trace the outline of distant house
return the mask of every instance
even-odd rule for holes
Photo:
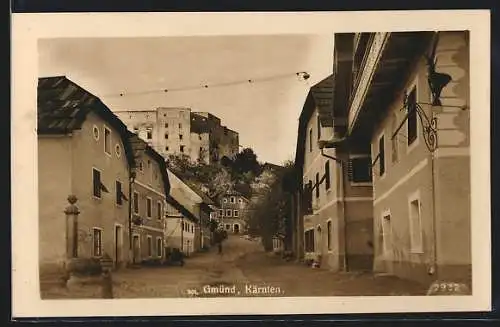
[[[39,232],[39,253],[40,273],[60,270],[68,260],[80,258],[101,258],[105,252],[112,258],[116,267],[130,261],[128,232],[129,212],[129,184],[130,170],[135,164],[126,126],[122,123],[102,101],[64,76],[43,78],[38,79],[37,126],[38,142]],[[63,212],[68,203],[67,198],[71,195],[76,196],[79,215],[72,223],[68,222]]]
[[[166,217],[166,222],[164,231],[165,245],[168,248],[173,249],[175,248],[180,250],[187,255],[189,255],[196,250],[193,246],[195,238],[195,232],[199,226],[199,222],[197,217],[173,197],[169,195],[166,199],[165,213]]]
[[[166,197],[169,193],[170,186],[166,169],[166,165],[163,157],[132,132],[129,135],[134,153],[136,167],[132,185],[132,189],[131,198],[132,202],[131,211],[132,244],[133,254],[132,260],[136,263],[156,259],[163,259],[165,212]]]
[[[171,197],[177,201],[181,205],[190,213],[188,216],[184,215],[186,217],[191,219],[192,228],[190,227],[185,230],[188,233],[189,237],[182,237],[182,243],[181,248],[191,253],[199,250],[205,245],[210,244],[210,232],[208,228],[210,219],[210,213],[212,210],[209,206],[214,203],[201,191],[196,187],[184,181],[169,170],[168,168],[167,170],[171,187],[170,193]],[[169,233],[168,229],[172,227],[172,220],[169,220],[169,224],[166,233]]]
[[[236,234],[244,232],[247,230],[248,220],[248,210],[249,200],[240,193],[232,189],[219,196],[219,211],[216,219],[218,219],[220,227],[225,230]]]

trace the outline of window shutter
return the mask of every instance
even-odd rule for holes
[[[348,180],[352,182],[354,180],[353,175],[353,159],[349,159],[348,162],[347,168]]]

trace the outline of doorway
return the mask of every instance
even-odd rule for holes
[[[123,259],[122,257],[123,239],[123,231],[122,226],[118,225],[115,225],[115,267],[119,268],[121,264]]]
[[[234,224],[233,229],[235,234],[238,234],[240,230],[240,228],[239,224]]]

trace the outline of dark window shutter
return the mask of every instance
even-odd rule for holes
[[[347,170],[348,179],[349,181],[353,181],[354,180],[353,175],[353,159],[349,159],[348,161]]]

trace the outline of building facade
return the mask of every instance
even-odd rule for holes
[[[219,118],[209,113],[197,113],[188,108],[172,108],[160,107],[155,110],[139,111],[130,110],[124,111],[115,111],[116,115],[127,125],[128,129],[135,133],[166,159],[170,155],[186,155],[193,161],[207,163],[216,162],[224,156],[233,157],[239,150],[238,134],[222,125]]]
[[[39,78],[38,85],[38,144],[39,230],[39,259],[41,276],[47,271],[60,269],[71,260],[100,259],[105,253],[112,258],[115,266],[120,266],[130,261],[129,240],[128,236],[129,208],[128,202],[130,168],[134,166],[133,154],[130,145],[126,127],[100,100],[65,77]],[[74,196],[71,201],[78,209],[75,216],[64,217],[64,210],[69,196]]]
[[[296,186],[299,192],[292,198],[293,208],[292,213],[295,226],[295,251],[300,259],[316,261],[323,267],[336,271],[341,270],[371,270],[373,261],[372,234],[373,219],[372,210],[370,163],[370,155],[361,153],[358,148],[326,148],[321,144],[335,136],[336,123],[333,118],[334,107],[340,104],[338,97],[341,93],[342,82],[336,82],[335,78],[341,79],[343,72],[334,70],[333,74],[312,87],[307,97],[300,117],[295,164],[299,181]]]
[[[219,225],[222,229],[235,234],[247,232],[247,213],[249,202],[242,194],[234,190],[230,190],[219,197],[219,209],[216,218],[219,222]]]
[[[199,152],[203,149],[208,149],[208,152],[203,154],[203,158],[205,159],[205,155],[208,155],[209,162],[217,162],[224,157],[232,159],[239,151],[239,134],[232,130],[221,124],[221,120],[217,117],[207,112],[193,112],[191,116],[191,126],[193,134],[197,135],[200,141],[204,141],[203,148],[200,147]],[[209,147],[204,147],[206,143]]]
[[[469,60],[469,32],[448,31],[444,32],[416,32],[339,34],[335,35],[335,46],[340,49],[339,57],[351,64],[351,80],[347,106],[334,114],[346,123],[341,136],[345,141],[332,146],[355,144],[370,148],[373,180],[374,249],[375,253],[374,270],[391,274],[425,283],[429,283],[437,279],[450,279],[471,283],[470,207]]]
[[[163,260],[165,243],[164,235],[166,195],[169,193],[169,184],[165,161],[161,156],[134,133],[129,133],[136,163],[136,167],[132,181],[131,204],[131,233],[130,237],[132,246],[132,262],[137,263],[153,260]]]
[[[170,219],[166,233],[170,234],[169,230],[173,227],[177,226],[179,219],[185,219],[184,224],[180,222],[182,234],[181,248],[184,249],[190,253],[198,251],[205,246],[209,246],[211,242],[211,233],[209,229],[210,221],[211,205],[214,203],[196,187],[184,181],[167,169],[169,180],[171,186],[170,193],[172,198],[182,206],[183,210],[179,209],[179,206],[173,208],[180,212],[183,216],[172,216],[177,220]],[[179,233],[173,234],[179,236]]]
[[[171,196],[167,196],[165,209],[166,213],[165,236],[165,241],[166,247],[171,249],[176,248],[180,250],[188,256],[196,250],[194,245],[195,243],[195,232],[198,225],[198,219],[185,207]]]

